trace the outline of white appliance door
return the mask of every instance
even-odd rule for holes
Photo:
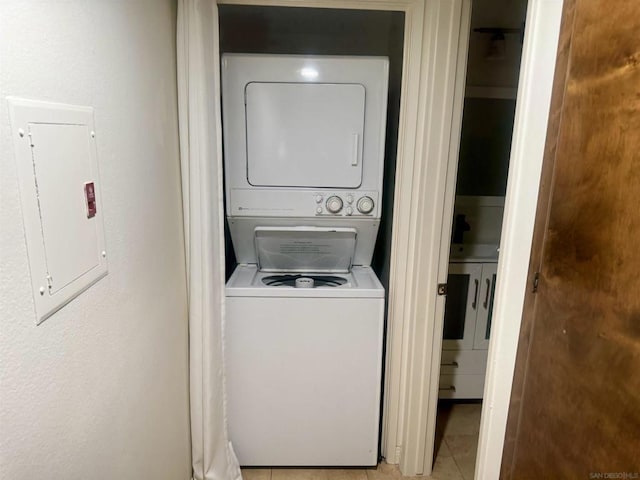
[[[247,148],[247,181],[254,186],[275,187],[358,188],[362,180],[362,156],[365,106],[365,88],[359,84],[287,83],[250,82],[245,88]]]

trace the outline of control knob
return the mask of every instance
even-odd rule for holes
[[[343,207],[343,202],[341,198],[337,196],[333,196],[329,197],[326,202],[326,209],[331,213],[335,214],[341,211]]]
[[[367,214],[371,213],[374,207],[374,202],[372,198],[368,196],[363,196],[358,200],[357,204],[357,208],[359,212],[363,214]]]

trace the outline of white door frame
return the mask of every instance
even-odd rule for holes
[[[529,0],[517,100],[501,241],[492,323],[476,469],[482,476],[476,474],[476,478],[499,479],[509,405],[528,273],[539,186],[547,129],[562,12],[563,0]]]
[[[444,297],[436,295],[437,283],[446,281],[463,98],[471,4],[471,0],[216,0],[220,4],[404,11],[405,29],[393,224],[387,334],[387,349],[382,446],[387,463],[399,464],[404,475],[430,474],[433,455],[444,307]],[[501,461],[501,446],[499,451],[486,449],[486,465]],[[530,0],[532,4],[557,3],[562,0]],[[537,189],[538,178],[524,179]],[[500,300],[507,304],[505,294],[500,298],[497,290],[496,311]],[[482,432],[499,436],[499,432],[487,428]],[[539,16],[533,20],[544,24],[549,21]],[[535,30],[537,25],[528,24],[527,32]],[[517,345],[517,337],[504,340]],[[530,77],[536,77],[536,72],[528,69]],[[526,212],[519,220],[530,220]],[[503,319],[494,316],[494,323]],[[520,129],[520,137],[527,133]]]

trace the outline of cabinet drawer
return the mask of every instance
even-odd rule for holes
[[[444,399],[478,399],[483,397],[484,383],[485,375],[473,374],[469,375],[459,374],[455,375],[440,374],[439,398]]]
[[[442,350],[440,374],[480,374],[484,376],[486,370],[487,360],[487,350]]]

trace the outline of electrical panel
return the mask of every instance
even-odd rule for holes
[[[13,98],[9,98],[9,103],[21,194],[23,217],[36,314],[36,323],[40,323],[107,274],[107,267],[97,154],[92,108]]]

